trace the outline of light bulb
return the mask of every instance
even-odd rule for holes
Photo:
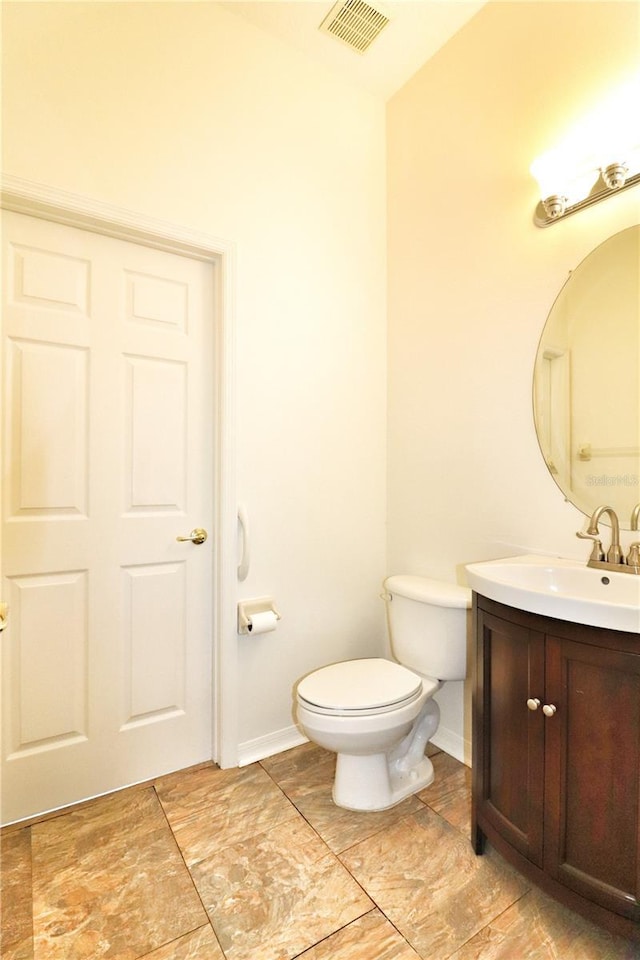
[[[549,218],[555,219],[563,214],[569,198],[571,181],[570,165],[566,153],[562,150],[554,150],[546,153],[537,158],[531,166],[530,171],[538,183],[542,203]]]

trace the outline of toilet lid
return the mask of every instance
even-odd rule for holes
[[[321,709],[345,713],[367,710],[388,709],[419,697],[423,687],[421,678],[400,664],[382,659],[362,659],[336,663],[320,669],[305,677],[298,685],[298,697],[305,702]]]

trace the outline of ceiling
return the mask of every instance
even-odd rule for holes
[[[334,0],[290,0],[283,2],[276,0],[229,0],[220,5],[295,46],[309,57],[332,67],[352,83],[385,100],[391,96],[485,4],[486,0],[385,0],[367,0],[391,19],[389,23],[365,53],[360,54],[339,40],[320,31],[319,26],[334,5]]]

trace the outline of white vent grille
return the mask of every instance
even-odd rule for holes
[[[364,53],[389,22],[389,17],[363,0],[341,0],[332,9],[320,26],[320,30],[337,38],[359,52]]]

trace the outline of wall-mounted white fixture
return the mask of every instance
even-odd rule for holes
[[[237,576],[240,581],[244,581],[248,575],[250,563],[250,550],[249,527],[247,512],[245,507],[242,503],[238,508],[237,514],[242,540],[242,549],[240,562],[237,569]]]
[[[243,635],[250,634],[259,634],[275,630],[278,621],[282,619],[280,613],[275,606],[272,597],[264,597],[241,601],[238,605],[238,633]]]
[[[556,222],[605,198],[640,183],[640,73],[603,101],[586,117],[572,128],[561,144],[537,158],[531,166],[531,172],[538,182],[541,199],[536,209],[534,221],[537,226],[544,227]]]

